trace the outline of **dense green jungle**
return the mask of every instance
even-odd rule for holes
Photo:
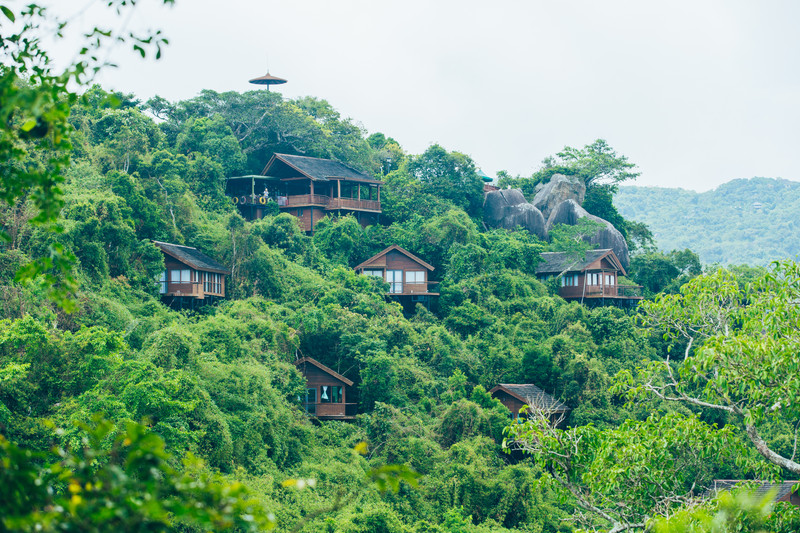
[[[798,531],[799,509],[744,491],[708,493],[716,479],[779,481],[800,475],[796,456],[800,409],[799,266],[791,262],[704,270],[700,257],[689,248],[660,251],[649,228],[613,207],[620,183],[636,179],[635,165],[601,139],[582,148],[564,147],[530,177],[498,175],[500,185],[519,188],[529,196],[555,173],[577,176],[586,184],[585,210],[615,224],[632,250],[628,282],[642,285],[645,298],[635,309],[584,306],[558,297],[558,279],[541,282],[534,276],[543,251],[565,251],[580,256],[588,250],[582,225],[555,228],[545,242],[523,230],[488,229],[482,221],[483,181],[470,156],[436,145],[412,155],[385,133],[369,133],[320,98],[284,99],[277,91],[203,92],[189,100],[171,102],[157,96],[147,101],[94,86],[73,93],[64,80],[80,78],[84,65],[63,79],[27,67],[40,51],[26,47],[0,70],[0,221],[4,238],[0,250],[0,531],[276,531],[358,533],[435,533],[620,531]],[[383,180],[381,222],[364,228],[351,216],[320,219],[312,236],[273,203],[266,218],[247,222],[224,192],[227,177],[260,173],[274,152],[335,159]],[[165,262],[154,240],[193,246],[230,268],[226,300],[194,310],[174,310],[162,303],[156,282]],[[383,280],[355,274],[353,267],[394,243],[431,263],[441,296],[430,306],[405,310],[389,298]],[[353,381],[358,414],[352,422],[312,420],[300,406],[306,382],[293,363],[310,356]],[[518,422],[488,391],[498,383],[533,383],[571,408],[559,430],[539,411]]]
[[[800,210],[800,183],[788,180],[767,178],[735,179],[713,190],[701,193],[680,189],[652,187],[622,186],[614,199],[614,204],[621,214],[628,219],[644,223],[650,228],[658,243],[659,249],[665,251],[688,248],[696,252],[704,264],[742,264],[766,266],[772,261],[780,259],[797,259],[800,248],[800,228],[797,223],[797,214]]]

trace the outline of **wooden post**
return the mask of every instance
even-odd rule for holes
[[[341,180],[337,180],[337,198],[341,199]]]
[[[360,184],[357,184],[357,199],[360,203],[361,197],[361,193],[360,195],[361,189],[361,188]]]
[[[313,180],[310,180],[310,195],[313,196],[314,194],[314,184]]]
[[[380,202],[380,185],[377,185],[377,201]]]

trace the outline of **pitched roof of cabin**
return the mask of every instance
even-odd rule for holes
[[[310,364],[316,367],[324,372],[341,381],[347,385],[352,386],[354,382],[339,374],[330,368],[316,360],[310,357],[304,357],[299,359],[294,362],[295,366],[299,366],[304,363]]]
[[[605,258],[613,264],[617,270],[621,271],[623,275],[627,274],[612,249],[587,250],[585,257],[577,256],[573,253],[561,252],[547,252],[541,254],[542,261],[537,267],[536,274],[549,274],[554,273],[558,274],[568,272],[581,272],[585,270],[592,264],[599,260]]]
[[[282,154],[275,153],[264,168],[262,174],[280,178],[305,177],[315,181],[327,181],[341,179],[374,183],[383,183],[368,175],[352,168],[340,162],[328,159],[305,156]]]
[[[434,267],[413,254],[404,249],[398,245],[392,245],[368,259],[354,268],[357,271],[368,266],[376,260],[394,250],[399,252],[405,255],[412,260],[427,269],[433,272]]]
[[[752,489],[753,494],[759,498],[761,498],[771,491],[776,491],[774,501],[779,501],[787,497],[790,493],[795,485],[800,482],[796,480],[792,481],[786,481],[779,483],[774,483],[762,481],[744,480],[714,480],[712,485],[703,495],[708,498],[713,497],[718,491],[725,490],[730,490],[736,487],[740,487],[746,484],[753,484]]]
[[[199,251],[195,248],[186,246],[156,241],[152,242],[166,254],[196,270],[230,275],[230,270],[225,266]]]
[[[531,384],[501,384],[488,391],[492,394],[498,391],[502,391],[508,394],[529,406],[549,412],[565,412],[570,410],[567,406],[535,385]]]

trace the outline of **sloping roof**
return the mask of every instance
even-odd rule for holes
[[[343,179],[376,183],[381,182],[340,162],[332,160],[305,156],[282,154],[275,153],[272,157],[261,174],[283,178],[296,177],[306,177],[315,181],[328,181],[334,179]]]
[[[405,255],[412,260],[429,270],[433,272],[434,267],[408,251],[397,245],[392,245],[375,255],[365,261],[354,268],[357,271],[367,266],[371,263],[390,252],[395,250]]]
[[[220,263],[199,251],[196,248],[157,241],[152,241],[161,251],[179,261],[197,270],[230,275],[230,270]]]
[[[497,391],[502,391],[516,398],[530,407],[540,409],[547,412],[565,412],[571,409],[567,406],[533,384],[500,384],[489,391],[492,395]]]
[[[346,385],[351,386],[353,385],[353,382],[347,378],[339,374],[325,365],[314,359],[310,357],[304,357],[294,362],[295,366],[299,366],[304,363],[310,364],[316,367],[326,373],[345,383]]]
[[[714,480],[713,485],[702,495],[707,498],[713,497],[718,491],[725,490],[730,490],[737,487],[743,487],[747,484],[751,484],[752,492],[756,497],[761,498],[771,491],[776,491],[773,501],[781,501],[787,499],[795,485],[800,482],[796,480],[792,481],[786,481],[779,483],[774,483],[762,481],[744,480]]]
[[[547,274],[554,273],[559,274],[563,272],[582,272],[593,263],[606,257],[624,276],[625,271],[612,249],[588,250],[584,258],[565,252],[546,252],[541,254],[542,261],[537,267],[536,274]]]

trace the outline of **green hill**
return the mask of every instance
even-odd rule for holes
[[[667,250],[689,248],[698,253],[704,263],[765,265],[774,260],[797,257],[800,252],[800,224],[796,221],[800,210],[800,183],[781,179],[755,177],[750,179],[737,179],[722,185],[716,189],[702,193],[680,189],[629,186],[621,187],[614,200],[615,205],[623,217],[646,223],[652,230],[660,249]]]

